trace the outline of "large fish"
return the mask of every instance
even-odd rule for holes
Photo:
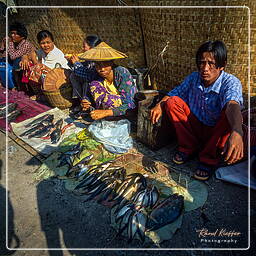
[[[148,217],[147,227],[147,231],[156,230],[162,227],[175,221],[180,215],[183,209],[184,205],[184,197],[180,195],[176,194],[173,194],[161,202],[156,206]]]

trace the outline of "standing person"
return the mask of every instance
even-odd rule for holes
[[[80,58],[96,62],[95,63],[95,67],[97,72],[97,76],[95,78],[90,84],[90,92],[94,101],[94,105],[96,109],[90,112],[91,117],[95,120],[104,118],[106,117],[119,116],[127,114],[127,110],[133,109],[136,107],[134,97],[137,91],[137,88],[129,71],[125,68],[114,64],[113,60],[128,57],[123,53],[119,52],[108,45],[104,42],[101,42],[99,45],[81,55]],[[90,105],[83,105],[84,109],[88,109]]]
[[[73,97],[74,99],[78,99],[81,104],[81,106],[86,106],[90,105],[91,98],[88,90],[89,86],[88,86],[90,81],[91,82],[95,76],[96,75],[96,71],[94,62],[90,61],[88,61],[80,62],[79,58],[76,54],[71,56],[66,56],[66,57],[72,65],[73,72],[71,73],[70,78],[73,88]],[[99,35],[87,35],[83,42],[83,51],[85,52],[96,46],[103,41],[97,36]],[[80,106],[77,108],[80,109]]]
[[[28,33],[26,28],[25,25],[19,22],[13,22],[9,27],[9,36],[7,39],[8,43],[7,44],[7,52],[9,60],[9,63],[13,66],[15,82],[18,90],[25,89],[23,88],[22,87],[22,82],[21,82],[23,71],[20,69],[24,69],[23,68],[20,64],[22,57],[26,55],[31,54],[35,49],[32,43],[30,43],[27,39]],[[0,47],[0,51],[5,57],[6,49],[6,39],[7,38],[3,39]]]
[[[169,92],[151,111],[151,122],[156,123],[159,119],[165,110],[176,131],[178,142],[178,150],[172,159],[175,164],[182,164],[188,160],[194,153],[199,153],[199,164],[194,175],[195,179],[204,180],[209,179],[222,159],[228,164],[232,164],[243,158],[243,141],[242,120],[241,107],[243,103],[242,92],[242,85],[238,78],[224,71],[227,61],[227,52],[225,44],[221,41],[208,41],[201,45],[196,54],[196,61],[198,72],[194,72],[187,77],[180,85]]]

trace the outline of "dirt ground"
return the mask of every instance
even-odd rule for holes
[[[116,231],[110,227],[110,209],[92,201],[85,203],[64,188],[62,181],[55,178],[35,182],[33,175],[41,163],[36,158],[26,151],[15,142],[9,138],[8,148],[8,162],[5,161],[5,134],[0,132],[1,171],[0,176],[0,212],[1,216],[0,237],[0,255],[31,256],[38,255],[42,256],[93,255],[114,255],[118,256],[135,255],[189,255],[193,256],[200,255],[255,255],[256,244],[252,237],[256,237],[256,230],[255,219],[256,211],[255,207],[256,197],[255,191],[251,190],[251,199],[250,224],[248,220],[248,188],[223,182],[213,177],[207,184],[209,194],[208,199],[203,207],[189,212],[184,215],[182,226],[175,234],[171,240],[164,242],[158,247],[152,244],[146,247],[136,240],[128,244],[126,240],[116,236]],[[170,157],[171,145],[154,152],[138,143],[138,150],[153,159],[159,160],[171,165]],[[223,229],[241,233],[240,235],[231,237],[217,235],[219,242],[202,241],[197,230],[206,229],[210,232]],[[5,247],[6,192],[8,203],[8,228],[9,246],[15,249],[7,251]],[[248,229],[249,223],[251,232],[251,243],[248,245]],[[90,249],[73,250],[68,248],[94,248]],[[50,250],[46,248],[60,248],[63,250]],[[230,248],[230,250],[218,250],[222,248]],[[117,248],[117,250],[108,250],[108,248]],[[228,243],[222,240],[233,240]],[[6,174],[8,183],[8,191],[6,181]],[[126,247],[130,250],[121,250]],[[184,170],[189,169],[185,165]],[[8,165],[8,174],[6,170]]]

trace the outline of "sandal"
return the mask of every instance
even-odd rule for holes
[[[190,157],[190,155],[186,153],[180,151],[176,151],[176,152],[173,157],[172,160],[175,163],[179,165],[184,163],[188,161]]]
[[[194,173],[194,178],[201,181],[205,181],[209,180],[209,179],[214,173],[216,168],[213,166],[201,163],[200,162],[197,168],[195,175]],[[205,174],[202,174],[203,173]]]

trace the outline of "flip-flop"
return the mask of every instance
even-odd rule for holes
[[[210,179],[209,178],[214,174],[216,168],[213,166],[208,165],[203,163],[199,163],[198,167],[197,168],[196,172],[200,173],[201,171],[201,174],[199,174],[195,173],[193,177],[198,180],[202,181],[206,181]],[[203,171],[206,174],[202,174]]]
[[[180,151],[176,151],[176,152],[173,157],[172,160],[175,163],[179,165],[184,163],[188,161],[190,159],[190,155],[186,153]]]

